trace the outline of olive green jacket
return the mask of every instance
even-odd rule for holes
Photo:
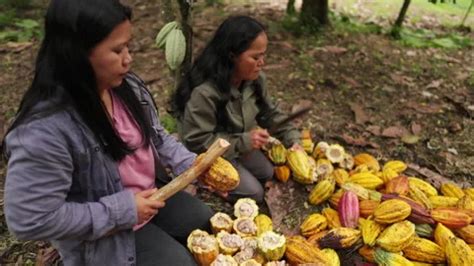
[[[210,82],[206,82],[200,85],[193,90],[190,98],[185,107],[184,113],[180,118],[178,124],[178,132],[182,141],[188,149],[197,153],[204,152],[214,142],[216,138],[223,138],[230,142],[231,146],[223,156],[229,160],[235,159],[242,154],[249,152],[252,148],[250,137],[250,131],[256,127],[269,128],[277,121],[282,120],[285,116],[271,101],[265,86],[265,79],[264,75],[260,75],[256,81],[247,81],[242,85],[240,90],[236,87],[232,87],[227,101],[226,102],[223,93],[218,90],[214,84]],[[299,142],[299,131],[290,125],[285,125],[278,128],[277,132],[272,135],[282,141],[287,147]],[[260,84],[262,91],[262,96],[258,95],[254,88],[254,83]],[[223,115],[223,119],[219,117]]]

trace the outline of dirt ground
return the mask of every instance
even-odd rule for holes
[[[427,49],[415,49],[404,47],[383,34],[343,31],[334,26],[313,36],[306,35],[297,37],[283,30],[279,22],[283,16],[283,11],[263,4],[259,6],[245,5],[229,5],[213,8],[196,7],[194,11],[195,54],[201,49],[219,23],[230,14],[249,14],[259,19],[267,25],[270,40],[265,70],[268,80],[269,90],[282,109],[288,111],[303,101],[312,101],[313,110],[298,126],[311,129],[314,140],[340,144],[353,154],[363,151],[373,154],[378,160],[398,159],[429,170],[461,184],[474,185],[474,47],[459,50]],[[143,0],[130,0],[134,10],[133,70],[143,78],[151,90],[162,114],[166,113],[166,103],[175,83],[166,65],[163,52],[154,46],[154,37],[163,24],[159,6]],[[0,124],[4,130],[15,112],[22,94],[29,84],[32,76],[38,42],[21,46],[0,45]],[[0,264],[34,261],[37,248],[45,243],[18,243],[8,234],[2,213],[0,224]],[[229,207],[207,195],[201,195],[216,210],[225,209]],[[2,163],[0,177],[2,184],[5,174],[5,167]],[[466,33],[473,39],[473,33]]]

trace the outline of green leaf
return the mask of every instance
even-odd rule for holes
[[[432,44],[433,42],[436,46],[444,48],[457,48],[459,47],[457,43],[450,38],[440,38],[432,40]]]
[[[34,29],[38,27],[39,27],[39,23],[37,21],[29,19],[24,19],[17,22],[16,21],[15,25],[20,28],[27,29]]]

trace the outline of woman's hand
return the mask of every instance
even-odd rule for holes
[[[270,135],[266,129],[257,128],[250,131],[250,136],[252,147],[252,148],[256,149],[260,149],[263,146],[268,142]]]
[[[157,214],[159,209],[165,206],[165,203],[162,201],[158,201],[149,199],[149,198],[153,193],[157,191],[157,188],[152,188],[154,189],[150,189],[139,192],[135,194],[135,203],[137,208],[138,224],[140,224],[150,219]]]

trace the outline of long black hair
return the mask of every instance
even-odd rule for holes
[[[191,69],[185,75],[171,99],[171,110],[175,116],[179,117],[184,111],[186,104],[190,98],[193,89],[203,83],[207,81],[213,82],[218,89],[223,93],[224,97],[229,97],[232,76],[234,71],[234,58],[237,57],[248,49],[252,43],[265,29],[261,23],[250,17],[246,16],[234,16],[228,18],[219,26],[210,42],[206,46],[203,51],[196,59]]]
[[[100,142],[105,151],[115,160],[120,160],[133,151],[120,137],[114,128],[99,95],[95,74],[88,58],[90,51],[113,31],[115,27],[124,22],[131,19],[131,9],[123,5],[117,0],[52,0],[47,11],[45,21],[45,36],[37,56],[33,82],[23,97],[15,119],[7,133],[22,124],[32,119],[45,116],[60,110],[71,107],[76,110],[81,118]],[[120,87],[113,89],[123,101],[138,124],[141,130],[145,145],[149,145],[149,136],[151,135],[150,122],[146,120],[137,98],[125,80]],[[54,100],[58,102],[41,109],[36,108],[39,102]]]

